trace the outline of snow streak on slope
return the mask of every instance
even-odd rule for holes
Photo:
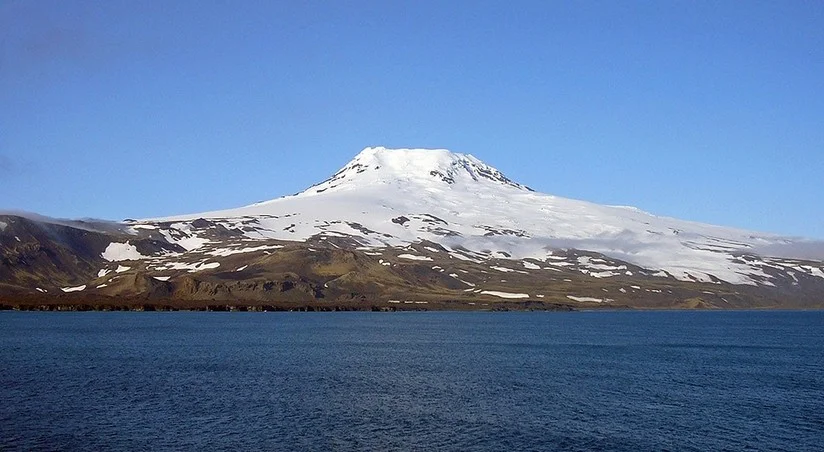
[[[203,218],[221,222],[226,228],[242,228],[249,239],[276,239],[301,241],[317,235],[352,237],[365,247],[403,246],[425,239],[452,249],[460,247],[492,257],[545,259],[558,249],[575,249],[593,251],[649,269],[660,270],[678,279],[710,282],[721,280],[736,284],[754,284],[770,278],[761,268],[739,258],[741,254],[755,254],[755,249],[777,249],[793,243],[794,239],[655,216],[634,208],[607,206],[538,193],[505,177],[502,173],[472,156],[441,150],[407,149],[392,150],[380,147],[365,149],[331,178],[298,194],[235,209],[150,220],[145,223],[176,222],[180,224]]]

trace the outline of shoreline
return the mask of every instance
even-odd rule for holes
[[[421,304],[356,303],[341,303],[319,304],[292,303],[236,304],[214,303],[184,303],[180,304],[154,303],[96,304],[82,303],[56,303],[16,304],[0,301],[0,311],[37,312],[203,312],[410,312],[433,311],[464,312],[501,311],[549,311],[568,312],[581,310],[572,306],[563,305],[531,303],[529,304],[489,303],[485,305],[469,305],[464,302],[429,302]]]
[[[465,302],[429,302],[425,305],[415,304],[398,305],[383,303],[304,304],[296,303],[232,304],[210,303],[206,304],[188,303],[177,305],[165,303],[126,303],[122,304],[58,303],[18,304],[0,302],[0,312],[610,312],[662,312],[666,311],[689,312],[786,311],[824,311],[823,307],[780,307],[720,308],[669,307],[597,306],[582,306],[560,305],[548,303],[491,303],[484,305],[469,305]]]

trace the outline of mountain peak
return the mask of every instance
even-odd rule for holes
[[[456,153],[447,149],[439,148],[389,148],[381,146],[374,147],[366,147],[353,158],[352,162],[361,161],[361,162],[372,161],[376,161],[392,163],[423,161],[444,163],[458,159],[467,157],[467,154]]]
[[[496,169],[469,154],[455,153],[445,149],[402,148],[394,149],[382,147],[367,147],[357,154],[353,159],[330,178],[306,190],[303,194],[316,194],[331,190],[350,188],[373,183],[415,182],[423,185],[436,184],[459,185],[471,183],[495,183],[523,190],[532,190],[523,185],[513,182]]]

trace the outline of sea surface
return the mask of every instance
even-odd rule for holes
[[[0,450],[462,450],[675,450],[821,450],[824,445],[824,312],[670,312],[468,313],[446,312],[396,313],[90,313],[0,312]]]

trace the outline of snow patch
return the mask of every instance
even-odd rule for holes
[[[616,273],[611,271],[591,272],[588,270],[583,269],[585,270],[581,270],[582,273],[587,274],[590,276],[597,278],[604,278],[613,277],[619,275],[619,273]]]
[[[472,258],[460,253],[454,252],[450,252],[449,255],[454,258],[456,258],[460,260],[467,261],[475,263],[479,263],[482,262],[481,260]]]
[[[613,300],[606,298],[583,297],[568,295],[567,294],[567,298],[578,302],[593,302],[600,303],[609,302],[613,301]]]
[[[545,256],[545,259],[549,260],[564,261],[568,258],[561,256],[547,255],[549,256]]]
[[[150,256],[145,256],[138,252],[136,246],[132,245],[128,241],[125,243],[120,243],[114,242],[110,243],[101,255],[102,258],[110,262],[115,262],[133,260],[139,260],[148,258]]]
[[[191,226],[186,223],[174,223],[169,230],[160,229],[160,232],[166,239],[170,243],[176,244],[188,251],[192,251],[202,247],[206,244],[211,242],[207,239],[201,238],[192,233],[191,232]],[[175,233],[173,236],[172,232],[173,230]]]
[[[529,294],[521,293],[513,293],[497,291],[492,291],[484,290],[479,293],[483,294],[490,295],[502,298],[513,299],[518,299],[529,298]]]
[[[816,267],[810,266],[805,266],[802,268],[810,273],[808,274],[810,274],[815,277],[824,278],[824,271],[822,271],[822,269]]]
[[[66,293],[81,291],[86,289],[86,285],[80,285],[82,286],[71,287],[61,288],[62,291]]]
[[[213,262],[207,263],[203,262],[189,263],[177,262],[174,262],[166,264],[166,268],[172,270],[186,270],[190,273],[192,273],[210,269],[218,268],[221,264],[218,262]]]
[[[207,239],[201,238],[196,236],[193,236],[181,239],[174,242],[188,251],[192,251],[198,249],[202,247],[206,244],[211,242]]]
[[[429,257],[425,256],[421,256],[409,254],[402,254],[397,257],[399,258],[411,260],[424,261],[432,261],[433,259]]]
[[[224,257],[236,254],[247,253],[258,251],[279,249],[284,247],[281,245],[262,245],[262,246],[242,248],[238,249],[214,249],[205,253],[213,256],[219,256]]]
[[[524,274],[529,274],[528,272],[519,270],[512,269],[504,267],[496,266],[490,266],[490,268],[504,273],[513,272]]]
[[[475,284],[464,280],[460,279],[459,275],[455,273],[450,273],[449,276],[458,280],[458,281],[471,287],[475,287]]]

